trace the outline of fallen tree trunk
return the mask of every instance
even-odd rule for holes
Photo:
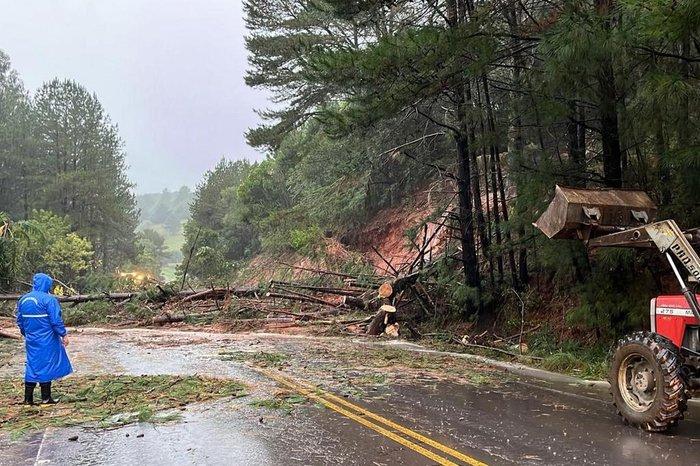
[[[268,292],[265,297],[272,298],[276,298],[289,300],[294,301],[305,302],[324,305],[332,307],[335,307],[335,304],[315,297],[292,292],[286,289],[287,293],[282,293]]]
[[[408,275],[401,276],[392,281],[388,282],[391,288],[391,293],[388,297],[392,298],[402,291],[410,287],[416,283],[420,275],[417,271]]]
[[[345,296],[343,300],[343,304],[347,306],[354,309],[363,310],[367,308],[368,303],[360,297],[350,296]]]
[[[346,286],[365,290],[370,289],[376,289],[382,284],[375,281],[370,281],[358,279],[345,279],[344,282]]]
[[[357,288],[339,288],[335,287],[313,286],[294,282],[272,281],[270,283],[271,288],[290,288],[307,290],[327,294],[347,296],[355,296],[367,291],[367,289]]]
[[[385,330],[387,326],[396,323],[396,308],[388,305],[383,305],[372,319],[366,331],[367,335],[377,336],[382,334]]]
[[[417,282],[420,274],[416,272],[408,275],[396,277],[395,279],[387,281],[381,284],[376,290],[372,290],[359,297],[347,296],[344,299],[344,304],[352,308],[363,310],[373,311],[383,303],[390,302],[394,302],[397,297],[405,290],[414,286]]]
[[[134,298],[140,294],[139,292],[122,292],[120,293],[105,293],[84,295],[62,296],[57,296],[58,302],[78,303],[103,300],[106,301],[116,301]],[[17,301],[24,295],[16,294],[7,294],[5,295],[0,295],[0,301]]]
[[[545,358],[524,354],[518,354],[501,349],[496,347],[470,343],[465,342],[457,338],[453,337],[452,340],[456,343],[466,347],[473,348],[488,350],[514,357],[523,357],[528,358],[534,360],[541,361]]]
[[[325,275],[329,275],[336,276],[349,279],[357,279],[357,277],[352,275],[343,273],[325,270],[313,268],[304,267],[290,264],[282,262],[278,262],[282,265],[295,269]]]
[[[162,325],[168,323],[182,322],[186,320],[187,316],[189,315],[182,311],[176,312],[172,314],[168,313],[163,314],[159,316],[154,317],[152,320],[152,324],[157,325]],[[195,315],[197,314],[190,314]]]
[[[232,319],[222,320],[221,322],[229,324],[244,323],[296,323],[292,317],[273,317],[271,318],[254,318]]]
[[[260,289],[256,287],[244,287],[240,288],[211,288],[205,289],[183,290],[177,293],[178,297],[183,298],[183,302],[201,299],[220,298],[228,296],[245,297],[255,297],[260,291]]]
[[[183,301],[188,301],[218,297],[223,297],[230,295],[240,297],[254,297],[259,290],[258,288],[244,287],[246,288],[223,288],[184,290],[177,293],[176,296],[184,298]],[[80,295],[64,296],[57,296],[58,301],[64,303],[79,303],[91,301],[120,301],[132,299],[139,296],[143,292],[116,292],[114,293],[101,293]],[[18,301],[23,295],[19,294],[5,294],[0,296],[0,301]]]

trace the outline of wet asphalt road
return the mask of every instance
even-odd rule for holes
[[[388,376],[381,383],[357,386],[344,380],[344,373],[367,374],[367,369],[359,369],[363,357],[372,358],[376,346],[335,339],[319,339],[250,334],[228,335],[140,330],[85,330],[73,337],[71,354],[78,373],[177,374],[203,374],[240,379],[249,385],[249,397],[189,406],[178,421],[165,424],[139,424],[108,430],[91,427],[51,428],[14,440],[0,432],[0,465],[49,464],[53,465],[250,464],[292,464],[423,465],[435,462],[356,422],[310,401],[289,413],[251,406],[251,400],[269,397],[280,389],[277,383],[240,361],[222,359],[221,351],[257,351],[276,352],[291,355],[283,372],[297,380],[308,381],[343,396],[357,404],[486,464],[544,464],[685,465],[700,464],[700,410],[693,402],[686,420],[670,434],[649,434],[623,426],[612,412],[603,387],[569,383],[565,380],[547,381],[498,371],[468,359],[460,359],[450,369],[430,366],[407,368],[401,364],[380,371]],[[0,377],[21,376],[22,361],[18,355],[11,366],[0,369]],[[459,377],[471,373],[469,382]],[[67,440],[77,434],[78,441]]]

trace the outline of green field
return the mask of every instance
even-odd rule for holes
[[[181,250],[184,242],[183,225],[189,216],[189,205],[192,199],[192,192],[185,186],[176,191],[165,190],[160,193],[152,193],[137,195],[137,201],[141,213],[140,218],[139,230],[150,229],[157,231],[165,239],[164,243],[169,257],[164,261],[161,274],[166,281],[172,281],[175,277],[177,265],[181,263],[183,257]]]

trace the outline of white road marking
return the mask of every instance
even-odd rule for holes
[[[40,464],[44,464],[50,462],[50,460],[46,460],[44,461],[40,460],[41,455],[46,437],[49,430],[49,428],[46,428],[43,433],[41,442],[38,450],[37,453],[34,464],[36,466]]]

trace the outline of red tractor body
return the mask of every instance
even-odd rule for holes
[[[651,300],[651,331],[663,336],[672,341],[675,346],[679,348],[684,347],[697,350],[700,340],[699,336],[700,327],[700,323],[694,315],[684,295],[667,295],[658,297]],[[700,295],[696,295],[697,299],[700,299]]]

